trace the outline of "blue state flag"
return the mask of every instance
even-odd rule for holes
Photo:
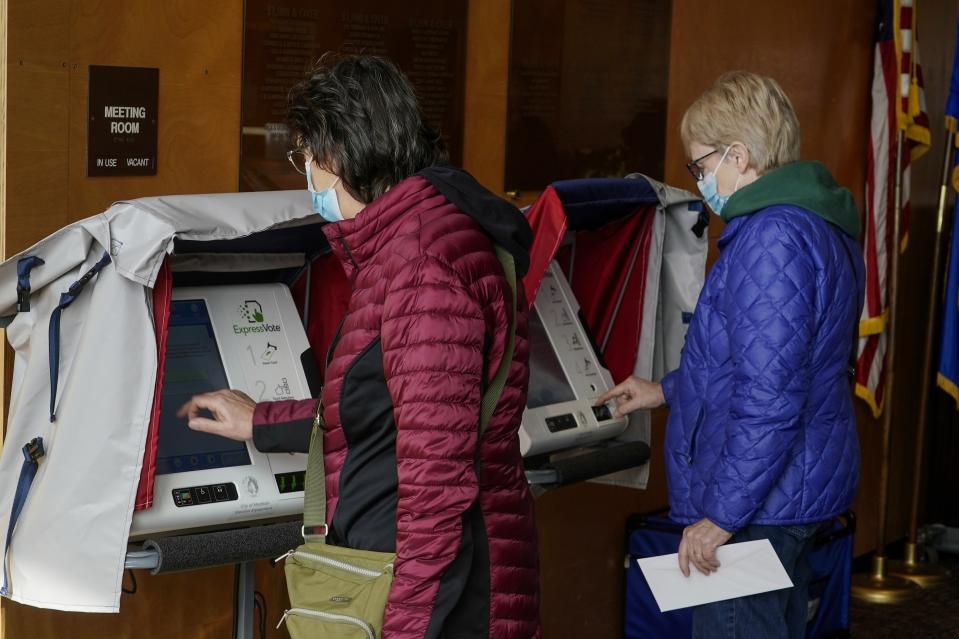
[[[954,49],[954,61],[952,71],[949,94],[947,100],[945,112],[947,128],[951,131],[956,132],[956,123],[959,118],[959,46]],[[959,43],[959,21],[957,21],[957,43]]]
[[[937,380],[937,384],[954,398],[959,410],[959,225],[957,215],[959,215],[959,199],[957,199],[957,206],[954,212],[946,281],[946,288],[943,309],[941,343]]]
[[[953,397],[959,410],[959,216],[959,198],[957,198],[953,216],[953,222],[947,271],[945,284],[946,288],[943,309],[941,344],[937,382],[939,386]],[[950,89],[945,112],[947,130],[956,133],[959,119],[959,45],[954,49],[954,61]],[[959,153],[955,153],[953,166],[952,179],[953,187],[959,191]],[[959,22],[957,22],[957,43],[959,43]],[[955,142],[959,148],[959,136],[954,136]]]

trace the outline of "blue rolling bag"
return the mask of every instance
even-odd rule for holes
[[[636,561],[639,558],[676,553],[684,526],[665,517],[665,510],[647,515],[631,515],[627,521],[624,638],[629,639],[683,639],[691,636],[692,620],[691,608],[663,613],[660,611]],[[850,510],[834,521],[831,529],[820,533],[809,556],[812,574],[809,590],[808,639],[836,639],[849,637],[849,604],[855,518]]]

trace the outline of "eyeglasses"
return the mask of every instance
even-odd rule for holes
[[[296,171],[302,175],[306,175],[306,167],[312,160],[312,155],[304,149],[294,149],[287,151],[286,155],[288,160],[292,164]]]
[[[703,179],[705,174],[703,167],[700,166],[700,162],[719,151],[719,149],[715,149],[706,154],[687,163],[686,167],[690,174],[697,182]]]

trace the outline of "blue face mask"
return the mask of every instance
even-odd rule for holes
[[[737,180],[732,193],[725,195],[720,195],[718,191],[716,173],[727,155],[731,147],[727,147],[715,169],[709,173],[704,175],[702,179],[697,182],[697,186],[701,193],[705,202],[716,215],[720,215],[723,208],[731,195],[737,190],[741,175],[737,177]]]
[[[323,219],[329,222],[337,222],[345,220],[340,210],[335,190],[335,186],[339,181],[339,176],[330,187],[321,191],[316,191],[312,185],[310,167],[309,163],[306,168],[306,176],[308,187],[312,197],[312,204],[314,211],[320,215]]]

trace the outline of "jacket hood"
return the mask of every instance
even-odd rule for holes
[[[530,263],[529,252],[533,238],[533,233],[524,215],[515,206],[494,194],[481,185],[467,171],[446,165],[438,165],[424,169],[417,174],[426,179],[448,200],[477,223],[494,242],[511,253],[514,259],[518,277],[523,277],[528,271]]]
[[[762,176],[751,184],[735,192],[723,207],[721,217],[727,222],[737,217],[748,215],[774,205],[794,205],[809,211],[840,228],[853,238],[858,238],[860,231],[860,221],[859,212],[850,191],[836,183],[831,173],[822,163],[814,161],[796,161],[778,168]]]

